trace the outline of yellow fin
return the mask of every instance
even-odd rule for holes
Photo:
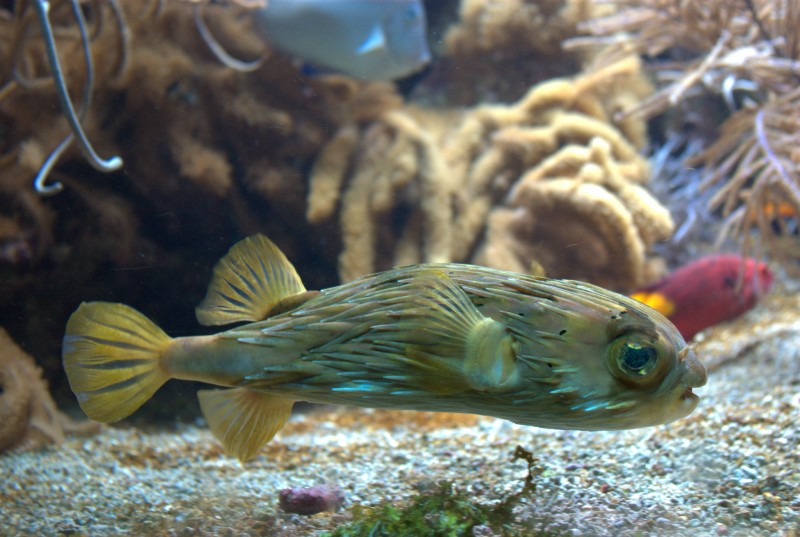
[[[491,341],[499,344],[506,332],[501,323],[484,316],[470,300],[468,295],[443,271],[432,269],[423,272],[413,279],[412,285],[416,306],[400,323],[403,338],[414,343],[406,349],[409,365],[422,371],[417,380],[426,390],[442,395],[458,393],[469,389],[486,390],[493,378],[484,379],[482,374],[483,368],[496,366],[486,362],[495,358],[495,354],[484,356],[480,352],[491,350],[480,344],[480,337],[492,333]]]
[[[234,388],[225,390],[202,390],[198,392],[198,397],[203,414],[213,434],[223,445],[226,452],[245,462],[255,457],[260,449],[284,426],[290,415],[294,401],[242,388]]]
[[[630,297],[651,307],[666,317],[668,317],[674,313],[676,308],[674,302],[669,299],[662,293],[657,291],[651,292],[638,292],[630,295]]]
[[[269,310],[268,315],[270,317],[296,309],[310,300],[320,295],[321,291],[306,291],[299,294],[293,295],[281,300],[277,303]]]
[[[535,259],[532,259],[529,265],[528,274],[532,276],[546,278],[546,271],[543,265]]]
[[[147,401],[169,377],[161,365],[161,354],[172,340],[159,327],[136,310],[125,305],[101,302],[82,303],[68,321],[63,342],[63,362],[70,385],[85,413],[94,420],[109,423],[125,418]]]
[[[516,350],[517,345],[503,324],[489,318],[485,318],[476,325],[469,335],[467,342],[467,350],[465,358],[464,370],[471,386],[479,391],[499,392],[511,390],[519,385],[521,378],[517,365]]]
[[[214,267],[212,280],[205,298],[196,309],[197,320],[203,325],[220,325],[243,321],[258,321],[264,319],[275,305],[286,298],[306,291],[298,274],[292,265],[276,245],[265,236],[257,234],[238,242],[230,250]]]

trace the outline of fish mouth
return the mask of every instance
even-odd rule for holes
[[[681,418],[687,416],[698,406],[700,399],[698,395],[694,393],[693,389],[703,387],[707,381],[707,373],[706,369],[696,356],[692,349],[687,346],[682,349],[679,353],[680,360],[685,368],[683,380],[683,389],[677,400],[676,417]]]
[[[699,401],[699,396],[694,393],[691,386],[687,387],[680,397],[681,401],[695,402]]]

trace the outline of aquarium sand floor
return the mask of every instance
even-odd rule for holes
[[[522,490],[528,465],[511,457],[519,444],[538,458],[534,493],[522,497],[514,509],[509,528],[536,535],[800,535],[800,302],[800,296],[776,296],[735,324],[710,331],[698,344],[698,353],[711,368],[709,384],[699,391],[703,400],[693,416],[670,425],[634,431],[589,433],[544,430],[468,415],[359,410],[325,407],[297,414],[256,460],[244,465],[224,455],[217,442],[201,424],[141,429],[128,425],[108,427],[92,438],[69,438],[64,444],[41,450],[0,456],[0,535],[313,535],[347,524],[358,510],[353,506],[405,505],[420,494],[429,494],[440,480],[452,483],[452,490],[478,505],[494,505]],[[281,512],[277,504],[280,489],[321,484],[339,486],[346,496],[340,512],[303,516]],[[500,535],[500,528],[479,527],[471,534]]]

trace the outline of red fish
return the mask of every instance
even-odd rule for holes
[[[670,319],[687,341],[700,331],[717,323],[734,318],[752,308],[760,297],[768,290],[774,279],[773,273],[765,263],[735,255],[712,255],[700,259],[678,268],[662,280],[631,295],[635,299],[652,307]]]

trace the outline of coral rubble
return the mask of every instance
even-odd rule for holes
[[[41,371],[35,364],[34,359],[16,345],[4,329],[0,328],[0,453],[12,449],[32,449],[46,444],[63,442],[65,433],[76,433],[85,434],[99,431],[99,424],[91,422],[76,422],[58,410],[49,393],[45,382],[41,377]]]
[[[341,507],[345,500],[345,493],[339,486],[326,484],[322,485],[317,485],[305,488],[289,488],[281,490],[279,494],[279,505],[282,510],[288,513],[293,513],[303,515],[312,515],[327,511],[338,511]]]

